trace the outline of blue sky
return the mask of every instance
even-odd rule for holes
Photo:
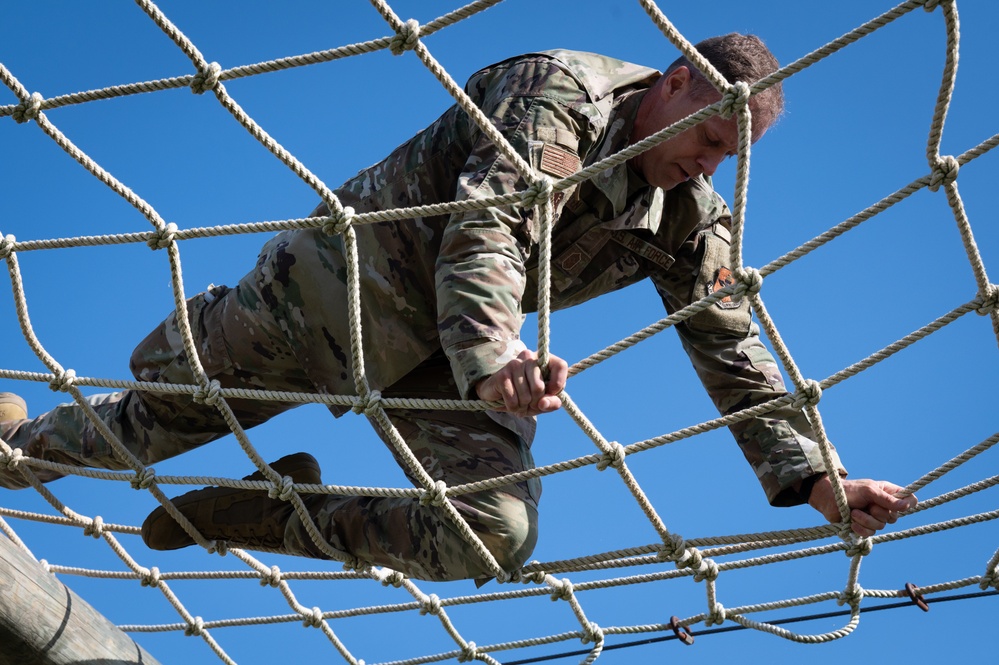
[[[753,150],[744,255],[746,265],[760,267],[928,173],[926,142],[944,63],[945,33],[942,12],[917,10],[785,82],[788,113]],[[761,295],[805,377],[822,380],[976,297],[976,284],[945,193],[923,190],[767,279]],[[315,194],[259,145],[213,99],[180,89],[53,109],[46,116],[73,142],[180,228],[301,217],[314,208]],[[825,392],[819,410],[852,476],[884,478],[905,485],[996,432],[994,384],[999,358],[990,319],[972,313],[877,366]],[[451,100],[412,53],[397,57],[384,52],[227,82],[227,90],[271,135],[332,187],[378,159],[442,112]],[[80,376],[127,379],[129,350],[173,307],[167,255],[137,244],[27,252],[19,255],[32,323],[47,352]],[[193,73],[188,60],[133,3],[52,2],[0,4],[0,62],[29,90],[49,96]],[[459,83],[480,67],[518,53],[554,48],[585,49],[660,68],[678,55],[635,2],[622,0],[510,0],[424,41]],[[672,643],[608,651],[597,662],[611,664],[660,660],[678,648],[691,663],[738,659],[831,663],[856,654],[892,659],[902,652],[931,660],[959,652],[968,660],[992,653],[995,597],[864,615],[855,634],[827,645],[805,646],[751,631],[699,639],[691,649]],[[671,531],[692,538],[811,526],[821,521],[809,508],[771,509],[727,432],[715,432],[628,458],[629,465]],[[146,231],[149,223],[30,124],[0,117],[0,233],[27,240]],[[380,38],[390,30],[369,2],[162,1],[159,8],[212,60],[228,68]],[[633,444],[716,416],[671,331],[569,381],[568,393],[608,439]],[[547,561],[654,543],[657,536],[616,474],[585,468],[546,479],[537,559]],[[691,41],[730,31],[759,33],[783,63],[794,61],[894,6],[889,0],[824,3],[718,1],[711,3],[661,3],[669,19]],[[299,449],[319,457],[328,483],[402,487],[406,482],[364,420],[350,415],[335,422],[322,407],[308,405],[251,431],[253,443],[269,460]],[[991,522],[880,546],[861,565],[861,585],[872,590],[935,584],[982,574],[999,544],[999,528]],[[996,134],[993,44],[999,9],[985,0],[962,0],[960,66],[941,153],[959,155]],[[662,317],[652,286],[645,283],[553,317],[552,351],[574,363]],[[729,607],[843,589],[850,560],[840,553],[721,574],[718,601]],[[706,611],[704,585],[684,579],[580,593],[588,618],[603,627],[654,624]],[[437,653],[454,647],[435,619],[410,612],[333,621],[333,628],[355,656],[371,664]],[[450,609],[457,630],[480,645],[577,629],[569,605],[540,598]],[[211,635],[239,663],[340,658],[320,633],[291,625],[216,629]],[[289,613],[281,594],[251,581],[171,583],[189,611],[208,620]],[[185,286],[191,296],[210,283],[234,283],[252,264],[264,236],[245,235],[182,242]],[[178,616],[159,593],[131,581],[61,578],[118,625],[172,623]],[[49,486],[74,511],[120,524],[139,525],[156,501],[121,484],[69,477]],[[961,168],[958,187],[990,278],[999,272],[999,232],[992,223],[997,156],[993,151]],[[36,556],[55,564],[124,571],[124,566],[104,543],[63,528],[8,519]],[[406,602],[405,592],[361,582],[294,582],[300,603],[328,610]],[[159,475],[242,475],[253,470],[231,436],[200,450],[155,466]],[[539,465],[579,457],[596,450],[563,413],[543,417],[534,450]],[[120,537],[139,564],[164,571],[245,570],[239,560],[196,552],[152,553],[135,536]],[[1,370],[45,372],[18,329],[9,287],[0,290]],[[203,641],[174,632],[136,635],[163,664],[218,662]],[[903,529],[994,509],[994,488],[900,522]],[[993,449],[919,493],[925,499],[993,475],[998,452]],[[3,381],[0,390],[18,391],[38,414],[64,400],[44,383]],[[397,14],[426,23],[462,3],[396,0]],[[2,507],[52,512],[36,493],[0,492]],[[259,559],[284,570],[330,570],[330,564],[261,554]],[[579,641],[498,655],[503,662],[581,648]],[[418,584],[424,592],[450,597],[477,593],[472,583]],[[735,174],[734,159],[716,176],[716,188],[731,201]],[[773,618],[840,610],[833,602],[771,613]],[[651,572],[643,568],[569,576],[574,582]],[[798,625],[799,632],[822,633],[843,626],[843,618]],[[3,88],[0,105],[16,104],[16,95]],[[523,329],[530,344],[533,319]]]

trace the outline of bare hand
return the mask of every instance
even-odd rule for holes
[[[531,416],[554,411],[561,407],[561,400],[556,396],[564,389],[568,374],[568,365],[563,359],[550,355],[548,364],[549,378],[545,379],[537,362],[537,352],[524,350],[515,358],[507,363],[501,370],[477,384],[476,391],[479,398],[491,402],[502,402],[504,406],[501,410],[524,416]]]
[[[871,536],[888,524],[895,523],[900,513],[914,508],[917,503],[916,497],[912,495],[900,499],[893,496],[903,488],[888,482],[865,479],[851,480],[843,479],[842,483],[851,512],[852,531],[861,536]],[[836,503],[832,484],[828,476],[824,476],[815,482],[807,502],[833,524],[841,521],[841,517]]]

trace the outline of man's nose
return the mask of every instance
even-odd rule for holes
[[[713,176],[717,168],[724,159],[724,154],[703,154],[697,161],[703,175],[709,176]]]

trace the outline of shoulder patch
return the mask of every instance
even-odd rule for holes
[[[715,271],[714,282],[711,288],[711,293],[714,293],[725,288],[736,284],[735,278],[731,270],[725,266],[721,266]],[[737,308],[742,304],[737,301],[733,301],[732,295],[727,295],[716,303],[719,307],[726,309]]]
[[[540,170],[548,174],[564,178],[576,173],[580,168],[581,164],[579,158],[571,152],[551,143],[545,143],[542,149],[541,157],[539,166]]]

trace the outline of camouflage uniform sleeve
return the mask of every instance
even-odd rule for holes
[[[538,238],[534,212],[514,206],[454,214],[445,230],[436,267],[436,285],[438,308],[438,333],[462,395],[470,397],[475,384],[496,372],[525,347],[518,336],[523,321],[522,298],[525,287],[525,264]],[[540,165],[540,155],[546,143],[554,143],[562,153],[576,157],[593,144],[586,120],[569,110],[569,103],[583,95],[578,83],[545,57],[535,57],[499,66],[473,77],[467,87],[470,95],[521,156],[537,169]],[[455,200],[482,198],[524,189],[528,185],[513,166],[477,128],[471,129],[470,150],[463,170],[458,179]]]
[[[676,326],[682,343],[700,379],[721,414],[730,414],[787,394],[777,362],[759,339],[759,327],[752,321],[748,300],[727,298]],[[747,460],[753,468],[772,506],[789,506],[804,503],[818,474],[827,473],[810,423],[802,412],[790,407],[785,407],[763,415],[731,425],[730,429]],[[730,274],[726,267],[729,257],[729,234],[725,217],[688,239],[671,272],[673,279],[653,278],[669,312],[673,312],[725,286]],[[834,467],[843,477],[847,473],[833,450]]]

